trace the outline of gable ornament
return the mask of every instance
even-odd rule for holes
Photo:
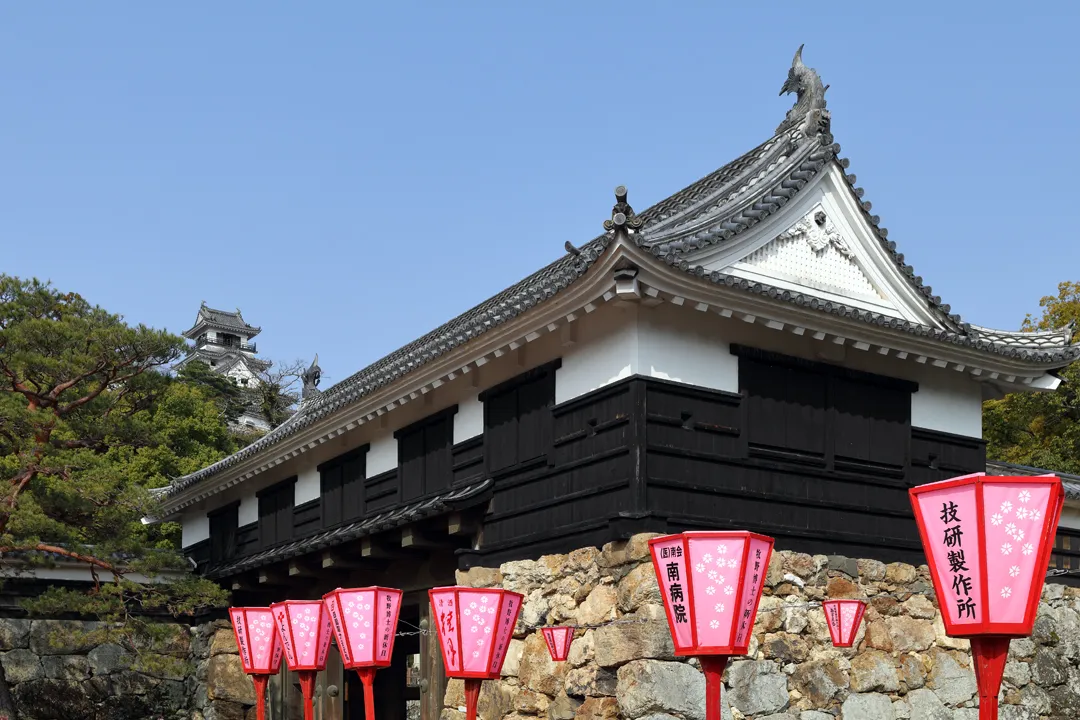
[[[801,219],[790,228],[777,237],[782,240],[803,238],[819,257],[830,244],[844,257],[851,258],[853,254],[851,249],[847,242],[828,218],[825,212],[819,208]]]

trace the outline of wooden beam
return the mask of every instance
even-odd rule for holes
[[[288,584],[288,577],[284,571],[286,569],[279,566],[269,566],[258,570],[258,584],[265,586],[284,586]]]
[[[435,547],[445,545],[445,542],[441,542],[430,537],[418,527],[414,525],[402,529],[401,534],[401,548],[418,549]]]
[[[448,519],[448,533],[451,535],[459,535],[470,536],[476,532],[477,528],[477,524],[474,519],[465,517],[460,513],[452,513]]]
[[[319,571],[315,563],[306,559],[295,559],[289,561],[287,567],[287,574],[291,578],[318,577]]]
[[[359,559],[352,555],[346,553],[339,549],[325,550],[321,555],[321,567],[325,570],[343,570],[354,569],[359,567],[363,564]]]
[[[410,557],[409,553],[403,551],[400,543],[393,545],[381,539],[366,537],[361,540],[361,557],[365,559],[398,559]]]

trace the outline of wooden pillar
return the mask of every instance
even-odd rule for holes
[[[420,626],[429,632],[420,636],[421,674],[421,720],[439,720],[442,712],[447,683],[444,666],[430,613],[430,603],[425,601],[421,605],[420,616]]]

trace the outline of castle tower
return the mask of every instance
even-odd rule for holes
[[[253,339],[261,332],[261,328],[248,324],[243,318],[239,308],[232,312],[209,308],[203,301],[193,327],[181,334],[194,343],[187,356],[177,363],[176,370],[194,360],[207,364],[217,373],[225,375],[242,387],[251,387],[259,382],[258,372],[268,367],[269,363],[256,357],[257,349]],[[238,423],[264,430],[269,430],[269,424],[255,412],[248,412],[238,418]]]

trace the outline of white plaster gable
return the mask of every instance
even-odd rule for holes
[[[862,214],[855,196],[836,165],[832,163],[827,172],[821,173],[789,203],[764,221],[729,242],[709,247],[687,257],[691,265],[701,264],[707,271],[719,271],[746,279],[934,327],[941,327],[941,323],[922,296],[903,275]]]

